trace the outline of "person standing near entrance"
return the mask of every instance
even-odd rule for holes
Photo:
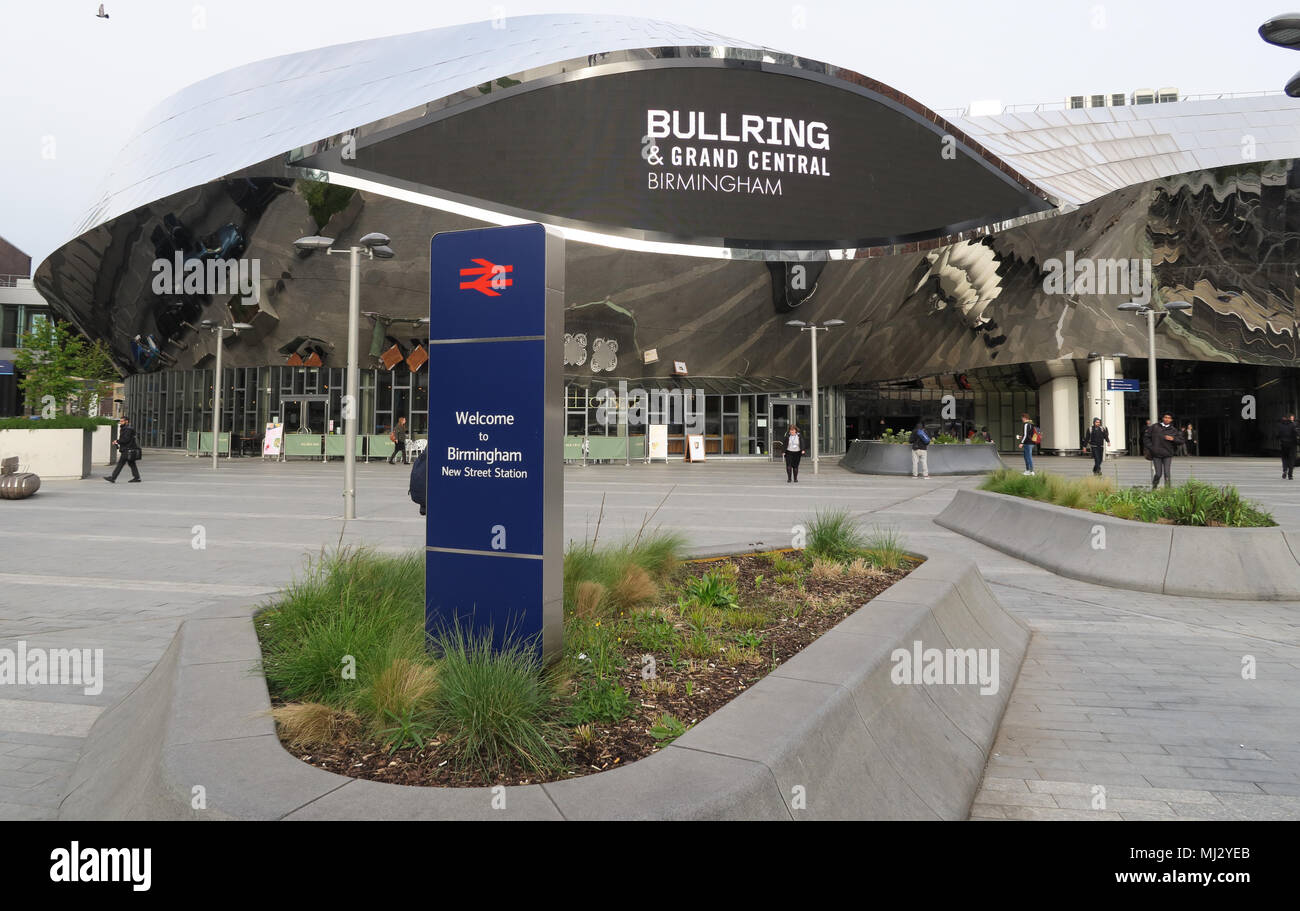
[[[1110,441],[1108,429],[1103,426],[1100,418],[1094,418],[1092,425],[1086,436],[1086,441],[1094,460],[1093,475],[1100,475],[1102,462],[1104,457],[1104,448]]]
[[[1184,450],[1187,455],[1196,455],[1193,426],[1190,420],[1183,429],[1185,440]]]
[[[141,455],[134,428],[130,426],[129,417],[120,417],[118,439],[112,442],[119,449],[119,459],[112,474],[103,478],[110,483],[115,483],[124,466],[129,466],[133,477],[128,483],[138,483],[142,481],[136,464]]]
[[[1297,427],[1294,414],[1290,414],[1281,423],[1279,430],[1279,439],[1281,452],[1283,479],[1292,480],[1296,459],[1296,449],[1300,431]]]
[[[400,456],[404,465],[409,463],[406,448],[407,433],[405,417],[399,417],[397,424],[390,434],[390,439],[395,445],[394,453],[390,457],[388,461],[390,465]]]
[[[1022,413],[1021,417],[1022,423],[1022,433],[1018,443],[1018,448],[1022,449],[1026,468],[1023,474],[1030,476],[1035,475],[1033,460],[1033,450],[1037,440],[1037,429],[1027,413]]]
[[[1154,470],[1152,485],[1153,490],[1157,488],[1163,476],[1165,487],[1172,486],[1171,473],[1173,457],[1183,439],[1183,432],[1172,424],[1172,414],[1164,414],[1160,423],[1148,426],[1143,443],[1148,456],[1152,462]]]
[[[787,483],[798,483],[798,478],[799,465],[803,452],[801,435],[797,426],[792,424],[787,432],[784,449],[785,453],[784,457],[787,474]]]
[[[929,479],[928,468],[928,449],[931,439],[923,424],[918,422],[908,441],[911,445],[912,467],[912,478],[918,478],[918,466],[924,479]]]

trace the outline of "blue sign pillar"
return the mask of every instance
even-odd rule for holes
[[[439,233],[431,240],[428,470],[426,540],[426,631],[432,635],[455,624],[480,636],[490,633],[497,648],[508,638],[533,641],[547,661],[560,657],[562,645],[563,485],[563,240],[536,224]]]

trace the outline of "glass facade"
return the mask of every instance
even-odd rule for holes
[[[686,433],[696,429],[705,436],[706,455],[768,457],[792,418],[807,427],[811,404],[806,391],[781,384],[711,378],[686,381],[616,380],[570,377],[565,386],[566,437],[644,437],[646,424],[667,424],[670,456],[684,455]],[[220,430],[232,433],[236,452],[258,452],[266,424],[278,418],[288,433],[340,432],[345,369],[332,367],[266,366],[224,368]],[[126,409],[147,447],[185,448],[188,433],[212,431],[213,371],[209,368],[133,375],[126,380]],[[429,375],[427,369],[413,372],[403,365],[394,370],[360,369],[359,434],[386,434],[399,417],[405,417],[414,436],[428,434]],[[821,390],[821,453],[839,453],[845,450],[843,391],[833,388]],[[645,414],[635,411],[637,392],[644,392]]]

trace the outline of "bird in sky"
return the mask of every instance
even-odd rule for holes
[[[106,13],[104,4],[101,3],[98,10],[97,18],[106,19],[110,18],[109,14]]]

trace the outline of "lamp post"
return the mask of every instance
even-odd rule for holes
[[[1157,313],[1161,313],[1161,322],[1167,316],[1169,311],[1182,311],[1191,310],[1192,304],[1186,302],[1174,301],[1166,303],[1160,312],[1149,304],[1136,301],[1131,301],[1118,306],[1118,310],[1146,315],[1148,328],[1148,375],[1149,397],[1149,419],[1152,425],[1158,422],[1155,341],[1155,330],[1158,324],[1156,317]]]
[[[821,325],[798,320],[790,320],[785,324],[798,328],[802,331],[810,331],[811,342],[812,390],[811,421],[812,460],[814,475],[819,472],[819,423],[817,333],[821,331],[828,331],[831,327],[843,325],[844,321],[837,319],[825,320]]]
[[[202,320],[200,326],[204,329],[215,333],[217,341],[215,370],[213,388],[213,434],[212,465],[213,471],[218,469],[218,459],[222,388],[223,358],[224,339],[226,332],[236,336],[239,330],[253,328],[249,323],[234,323],[232,327],[225,327],[211,320]]]
[[[359,283],[360,277],[360,257],[365,255],[372,259],[391,259],[395,255],[388,236],[376,231],[361,237],[357,243],[341,249],[333,249],[334,239],[317,235],[300,238],[294,244],[297,249],[305,251],[324,249],[327,255],[346,252],[350,258],[347,365],[343,413],[345,428],[344,479],[344,519],[355,519],[355,455],[357,435],[357,413],[359,394],[358,340],[360,313]]]
[[[1258,30],[1259,35],[1265,42],[1284,49],[1300,50],[1300,14],[1290,13],[1273,17],[1261,25]],[[1283,91],[1292,98],[1300,97],[1300,73],[1296,73],[1287,83]]]

